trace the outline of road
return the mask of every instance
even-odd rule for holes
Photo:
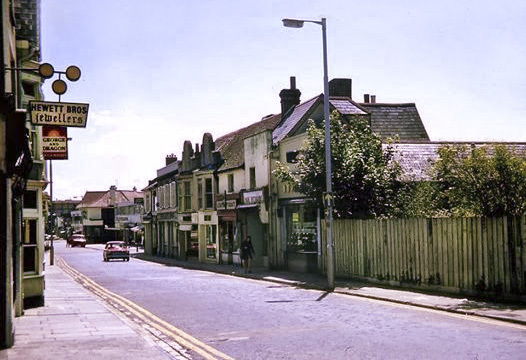
[[[54,251],[72,267],[112,293],[130,301],[167,323],[214,349],[235,359],[524,359],[526,352],[526,328],[516,325],[456,315],[423,309],[314,290],[307,290],[274,283],[157,264],[132,258],[129,262],[118,261],[102,262],[102,250],[91,248],[65,248],[63,242],[56,242]],[[194,359],[200,358],[199,354],[190,352]]]

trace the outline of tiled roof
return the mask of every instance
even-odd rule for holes
[[[319,95],[298,105],[294,107],[290,115],[286,116],[285,120],[278,125],[273,132],[273,143],[276,144],[285,138],[298,124],[305,116],[314,106],[318,101],[321,101],[322,95]]]
[[[265,130],[272,130],[279,122],[281,118],[280,114],[272,115],[265,117],[260,121],[246,127],[225,135],[215,140],[216,151],[219,151],[224,162],[219,168],[218,171],[223,171],[236,168],[242,166],[244,163],[244,139],[249,136],[256,134]]]
[[[367,115],[367,112],[366,112],[355,104],[350,98],[330,98],[329,102],[335,109],[343,115]]]
[[[371,127],[374,132],[384,138],[399,136],[399,142],[429,142],[430,140],[414,103],[398,104],[370,103],[363,103],[359,105],[371,113]]]
[[[84,196],[82,200],[77,207],[78,208],[98,207],[103,208],[108,207],[111,203],[111,189],[106,191],[87,191]],[[143,193],[138,191],[120,190],[115,190],[115,203],[127,201],[133,201],[133,199],[143,197]]]
[[[430,180],[429,170],[438,158],[438,149],[443,146],[448,145],[461,145],[481,147],[485,146],[504,145],[526,158],[526,143],[482,142],[432,142],[428,143],[399,143],[393,145],[395,151],[394,156],[395,160],[400,164],[403,174],[402,176],[403,180],[423,181]]]

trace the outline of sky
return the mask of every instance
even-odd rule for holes
[[[69,160],[53,160],[53,200],[79,199],[88,191],[104,191],[115,185],[121,190],[143,189],[165,163],[165,155],[174,154],[181,158],[184,140],[201,144],[204,133],[210,132],[214,139],[258,121],[265,115],[280,113],[279,91],[290,86],[290,77],[295,75],[302,102],[323,92],[322,30],[320,25],[308,23],[300,29],[282,27],[282,18],[318,20],[327,18],[328,66],[329,78],[353,78],[353,100],[363,102],[363,94],[375,94],[378,102],[415,103],[431,140],[497,141],[526,142],[526,2],[522,0],[396,0],[365,1],[361,0],[198,0],[41,0],[41,61],[51,63],[56,70],[63,71],[70,65],[77,65],[83,72],[79,81],[67,83],[68,89],[60,101],[91,104],[86,128],[69,128]],[[58,101],[58,96],[51,91],[51,83],[56,77],[44,82],[45,101]]]

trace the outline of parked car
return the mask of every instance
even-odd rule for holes
[[[105,248],[103,252],[103,260],[106,262],[112,259],[121,259],[124,261],[129,261],[130,255],[128,247],[124,241],[110,241],[106,243]]]
[[[77,246],[84,247],[86,246],[86,239],[84,234],[73,234],[67,239],[66,246],[69,247],[73,247]]]

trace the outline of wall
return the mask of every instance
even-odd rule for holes
[[[254,167],[256,171],[256,188],[260,188],[268,185],[268,153],[270,149],[271,139],[271,131],[265,131],[249,137],[244,140],[245,179],[246,189],[248,189],[250,185],[250,181],[249,177],[250,175],[249,168]]]
[[[455,293],[505,295],[526,298],[526,216],[515,218],[510,217],[496,218],[456,218],[365,220],[334,220],[335,276],[348,277],[362,277],[372,280],[425,288],[444,290]],[[321,231],[325,238],[325,228]]]
[[[218,188],[219,194],[224,194],[225,190],[228,194],[228,175],[233,173],[234,177],[234,192],[232,193],[237,193],[241,191],[241,190],[245,188],[245,171],[240,168],[232,170],[218,173],[218,183],[219,181]]]
[[[279,161],[283,164],[287,165],[292,168],[295,166],[293,163],[287,163],[287,153],[289,152],[298,151],[306,145],[307,137],[306,133],[302,133],[302,134],[287,138],[281,141],[279,145]],[[294,191],[290,184],[282,182],[278,182],[277,187],[278,193],[280,198],[287,198],[304,197],[304,195],[300,193]]]

